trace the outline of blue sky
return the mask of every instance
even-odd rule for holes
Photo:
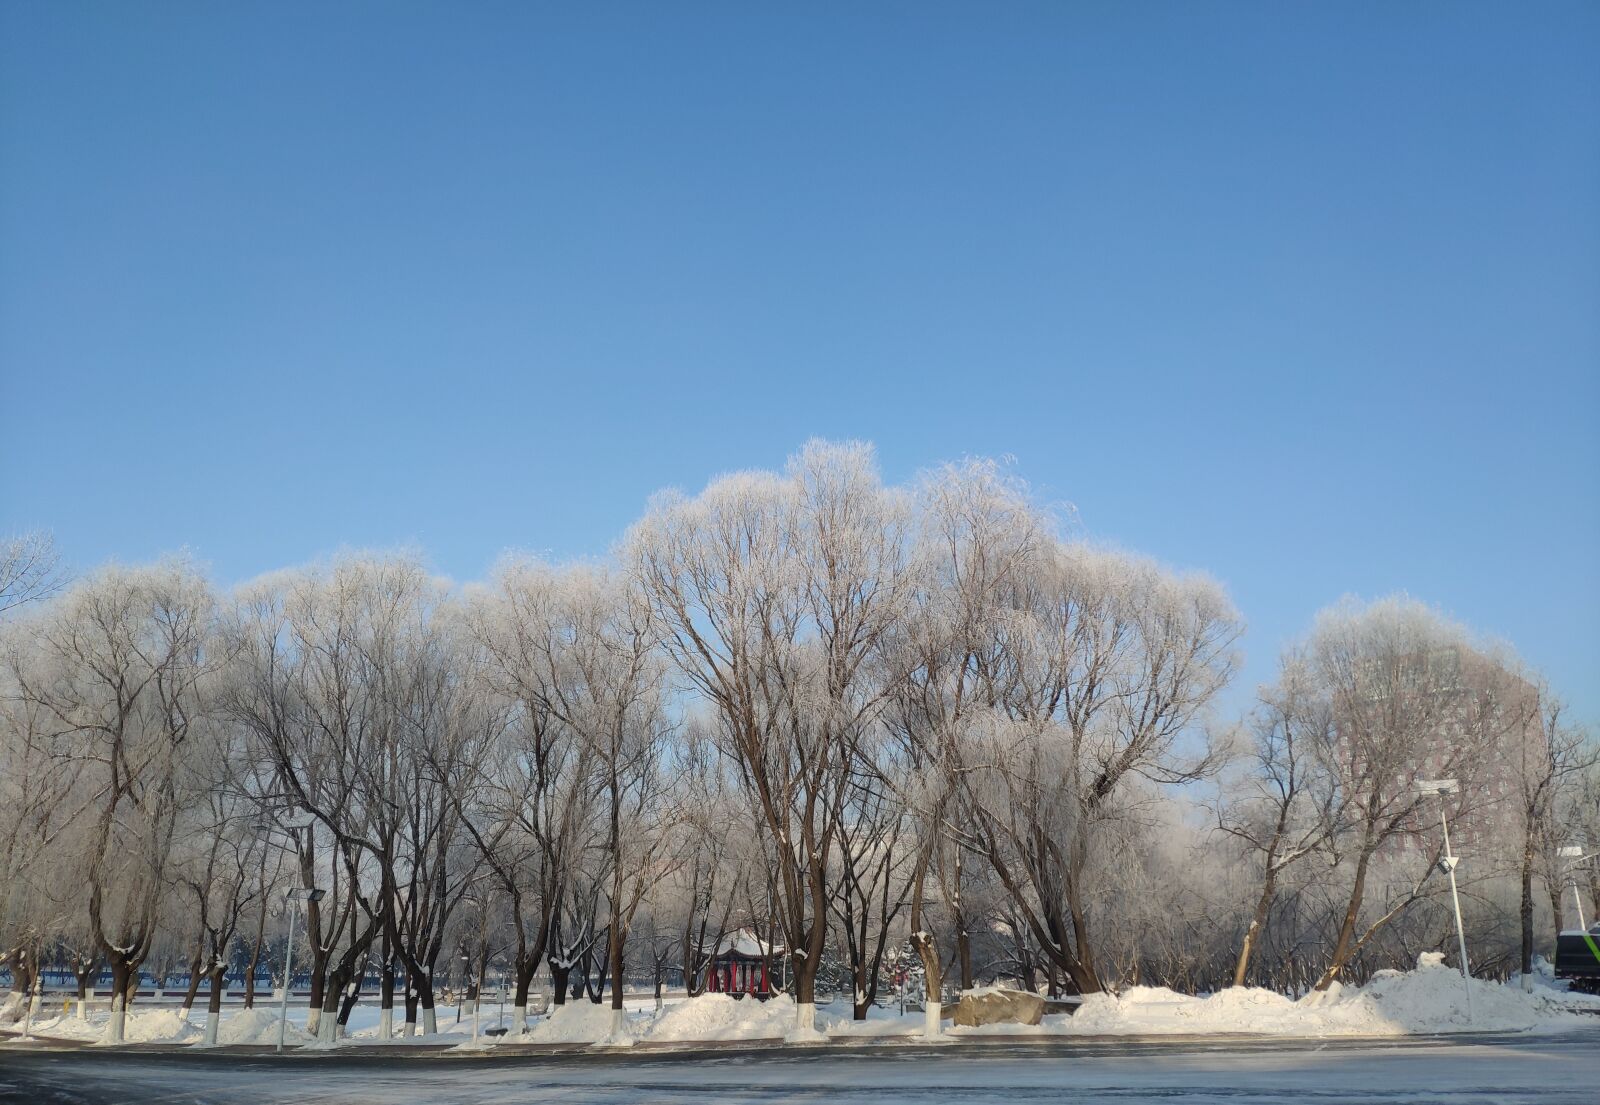
[[[872,439],[891,480],[963,454],[1009,455],[1045,496],[1074,505],[1087,532],[1223,579],[1250,623],[1245,686],[1269,677],[1278,649],[1340,595],[1408,591],[1517,646],[1592,723],[1600,718],[1600,5],[1552,3],[1153,4],[82,4],[6,2],[0,12],[0,529],[49,526],[78,567],[190,547],[226,583],[347,546],[421,545],[441,572],[474,579],[510,546],[565,556],[604,552],[656,489],[781,460],[810,435]]]

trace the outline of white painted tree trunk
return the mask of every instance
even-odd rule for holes
[[[308,1009],[307,1020],[307,1032],[314,1036],[320,1036],[321,1008],[314,1006]]]
[[[925,1015],[924,1036],[929,1039],[935,1039],[941,1036],[941,1023],[942,1005],[936,1001],[927,1001],[925,1005]]]
[[[403,1021],[402,1038],[412,1038],[416,1033],[416,1022],[411,1020]]]
[[[334,1043],[338,1038],[339,1026],[337,1016],[330,1014],[324,1014],[320,1020],[317,1037],[320,1043],[329,1044]]]
[[[613,1009],[611,1013],[609,1037],[612,1045],[631,1045],[632,1041],[627,1035],[625,1013],[623,1009]]]
[[[125,995],[119,993],[113,997],[111,1017],[107,1027],[105,1038],[106,1042],[113,1044],[121,1044],[124,1040],[126,1017]]]
[[[796,1004],[796,1019],[795,1028],[789,1037],[792,1042],[809,1043],[825,1041],[826,1037],[815,1028],[816,1005],[812,1002]]]
[[[433,1035],[438,1033],[436,1010],[432,1007],[427,1007],[423,1010],[424,1024],[424,1032],[428,1035]]]
[[[527,1008],[526,1004],[515,1005],[513,1012],[513,1034],[520,1037],[528,1032],[527,1019]]]
[[[1522,992],[1531,994],[1534,988],[1533,975],[1524,973],[1520,976]]]
[[[381,1008],[378,1039],[383,1040],[390,1040],[393,1035],[393,1007]]]
[[[202,1047],[212,1047],[217,1046],[220,1014],[208,1008]]]

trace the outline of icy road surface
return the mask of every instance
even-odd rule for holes
[[[1065,1041],[814,1050],[792,1049],[477,1058],[304,1054],[281,1060],[218,1054],[0,1050],[0,1100],[59,1105],[115,1103],[399,1103],[425,1105],[496,1103],[767,1103],[1036,1102],[1055,1101],[1203,1105],[1375,1105],[1379,1103],[1473,1105],[1593,1105],[1600,1100],[1600,1030],[1559,1035],[1323,1042],[1192,1040],[1180,1042]]]

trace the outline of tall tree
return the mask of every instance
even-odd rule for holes
[[[19,697],[50,719],[52,746],[66,758],[65,771],[84,764],[79,849],[91,932],[113,973],[113,1012],[107,1039],[122,1040],[127,1006],[137,986],[139,969],[154,945],[180,811],[192,797],[183,761],[207,708],[200,689],[215,661],[211,644],[215,603],[207,583],[184,561],[171,561],[146,569],[109,568],[77,584],[27,628],[26,648],[13,651],[11,673]]]

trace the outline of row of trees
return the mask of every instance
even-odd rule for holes
[[[609,996],[620,1031],[623,977],[679,972],[694,994],[720,937],[748,927],[778,954],[803,1034],[813,1032],[818,988],[849,990],[857,1017],[908,971],[921,984],[932,1031],[946,987],[998,974],[1077,993],[1123,984],[1325,986],[1445,944],[1432,809],[1412,785],[1420,773],[1462,780],[1450,811],[1474,836],[1466,883],[1479,969],[1531,971],[1540,912],[1562,913],[1561,843],[1600,836],[1600,789],[1584,739],[1518,665],[1421,605],[1403,599],[1326,611],[1243,725],[1220,722],[1214,704],[1235,671],[1240,620],[1217,583],[1063,535],[1020,485],[986,461],[943,467],[908,489],[883,485],[866,446],[811,443],[781,472],[724,476],[696,496],[662,495],[604,562],[566,566],[510,559],[483,586],[448,587],[410,556],[353,556],[220,592],[188,561],[108,568],[61,587],[37,538],[17,543],[0,595],[0,920],[16,995],[26,993],[51,948],[88,979],[106,965],[114,978],[113,1039],[146,962],[177,953],[211,983],[208,1033],[214,1038],[224,975],[243,961],[250,988],[287,886],[326,890],[305,912],[313,1031],[335,1037],[375,963],[384,1033],[434,1030],[435,975],[464,954],[480,980],[497,954],[511,974],[519,1030],[536,975],[547,972],[556,999]]]

